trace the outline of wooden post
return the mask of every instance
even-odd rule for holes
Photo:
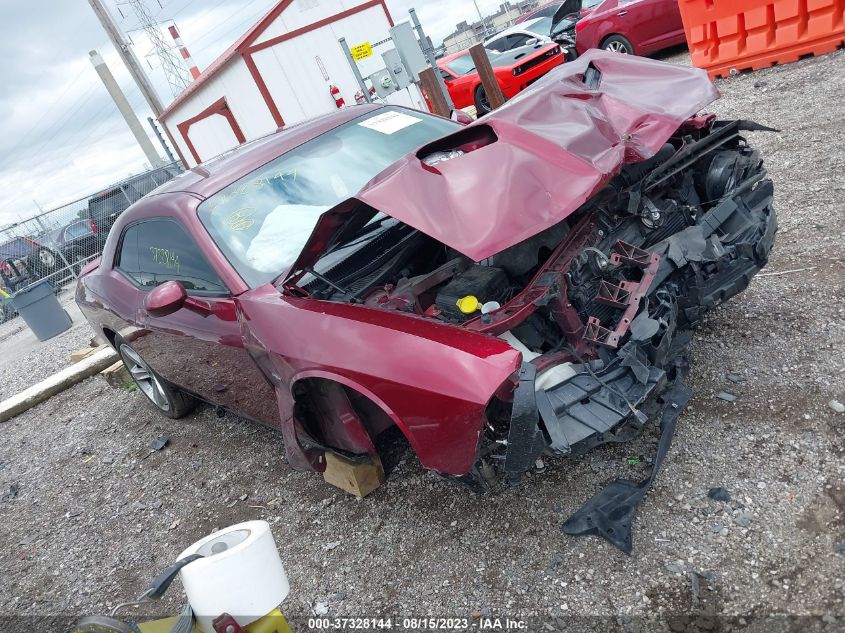
[[[451,111],[436,75],[436,70],[428,66],[427,68],[419,72],[420,80],[433,113],[447,118],[451,116]]]
[[[490,107],[495,110],[505,104],[506,99],[497,81],[486,50],[482,44],[478,44],[468,49],[471,55],[477,71],[481,79],[482,86],[486,93]],[[479,112],[480,117],[483,113]]]

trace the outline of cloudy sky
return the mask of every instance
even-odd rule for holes
[[[88,60],[88,52],[94,48],[100,51],[145,127],[150,112],[86,0],[38,0],[30,2],[0,0],[0,85],[4,86],[0,94],[0,226],[37,214],[37,204],[46,209],[71,201],[145,168],[146,160]],[[162,23],[173,19],[202,70],[279,0],[145,0]],[[437,42],[452,31],[456,22],[477,17],[472,0],[386,0],[396,22],[406,20],[408,8],[415,7],[426,31]],[[151,48],[127,6],[121,5],[123,20],[118,11],[119,0],[105,0],[135,44],[135,51],[146,67],[165,104],[174,98],[156,58],[147,56]],[[494,11],[500,0],[477,0],[482,12]]]

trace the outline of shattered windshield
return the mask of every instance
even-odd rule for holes
[[[414,149],[455,130],[457,123],[419,112],[395,108],[385,108],[361,117],[319,136],[274,160],[210,197],[199,206],[199,218],[224,255],[249,285],[255,287],[271,281],[287,270],[301,252],[321,215],[331,208],[353,196],[373,177]]]

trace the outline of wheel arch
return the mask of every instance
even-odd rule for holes
[[[115,331],[107,327],[102,327],[103,335],[111,346],[116,349],[116,339],[118,335]]]
[[[385,402],[369,389],[357,382],[345,376],[320,370],[309,370],[297,374],[290,383],[289,393],[292,403],[296,404],[296,395],[297,387],[302,386],[306,380],[323,380],[341,385],[343,387],[352,391],[365,398],[382,411],[403,434],[415,452],[419,454],[417,443],[412,433],[410,433],[407,426],[402,420]],[[369,433],[365,427],[363,432]],[[370,437],[372,442],[376,438]]]

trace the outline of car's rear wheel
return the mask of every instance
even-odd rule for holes
[[[606,38],[602,44],[602,48],[608,51],[623,54],[628,54],[632,55],[635,54],[634,48],[630,41],[622,35],[612,35]]]
[[[478,85],[475,91],[474,100],[478,117],[488,114],[492,111],[487,94],[483,86],[484,85]]]
[[[159,376],[143,359],[137,351],[118,338],[115,342],[120,356],[130,375],[137,386],[159,412],[168,417],[175,419],[183,417],[195,408],[196,400]]]

